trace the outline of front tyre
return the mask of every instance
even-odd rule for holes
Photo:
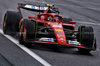
[[[94,32],[92,27],[82,26],[81,25],[78,29],[78,33],[77,40],[79,42],[83,45],[89,48],[91,48],[89,49],[78,48],[79,51],[88,53],[89,52],[92,50],[89,50],[92,49],[94,42]]]
[[[34,21],[29,20],[27,19],[23,19],[20,29],[19,36],[19,43],[22,44],[27,45],[26,42],[26,41],[33,40],[35,37],[35,25]]]

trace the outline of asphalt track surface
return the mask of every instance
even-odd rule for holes
[[[88,54],[84,53],[79,53],[77,49],[75,48],[62,48],[51,45],[44,45],[33,44],[32,47],[25,47],[27,48],[31,51],[36,54],[47,62],[49,65],[54,66],[99,66],[100,64],[100,42],[99,44],[100,38],[99,39],[100,35],[100,0],[0,0],[0,29],[1,31],[2,29],[2,28],[4,13],[8,10],[18,11],[17,10],[17,3],[22,3],[33,4],[37,5],[36,4],[44,5],[42,4],[50,3],[54,4],[57,8],[58,7],[61,13],[60,14],[64,17],[69,17],[73,19],[73,20],[77,22],[76,26],[76,30],[80,25],[84,25],[91,26],[93,27],[95,32],[95,36],[97,40],[97,46],[98,46],[96,51],[92,51],[92,52]],[[32,57],[29,53],[25,53],[28,52],[21,49],[23,48],[20,48],[20,44],[19,46],[15,44],[15,43],[10,40],[9,41],[9,36],[8,39],[0,30],[0,54],[1,55],[3,56],[0,56],[0,61],[1,66],[43,66],[43,64],[41,62],[37,61],[41,59],[36,59]],[[23,11],[24,18],[27,18],[27,15],[33,16],[37,14],[36,13],[25,11]],[[13,36],[12,35],[12,39],[17,39],[14,41],[18,42],[17,38]]]

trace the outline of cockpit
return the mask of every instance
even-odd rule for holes
[[[62,21],[62,17],[56,14],[52,13],[48,13],[46,14],[41,14],[39,17],[40,21],[41,20],[52,22],[61,22]]]

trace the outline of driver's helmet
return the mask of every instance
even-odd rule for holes
[[[52,21],[53,19],[50,15],[48,18],[48,21]]]

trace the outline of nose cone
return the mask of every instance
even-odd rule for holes
[[[63,30],[62,24],[60,23],[52,23],[51,26],[53,28],[55,36],[56,36],[57,43],[60,44],[65,45],[66,43],[66,39],[65,34]]]

